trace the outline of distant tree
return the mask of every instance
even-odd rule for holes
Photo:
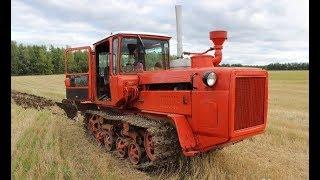
[[[78,73],[81,73],[88,72],[88,56],[87,52],[77,51],[73,53],[75,54],[74,55],[75,65]]]
[[[232,64],[231,67],[242,67],[244,65],[240,64]]]
[[[30,59],[31,59],[31,49],[30,47],[26,47],[21,44],[19,46],[19,63],[20,67],[19,68],[20,70],[19,75],[28,75],[33,73],[32,63]]]
[[[260,68],[268,70],[308,70],[309,68],[309,64],[307,63],[271,63],[267,65],[251,65],[233,64],[222,64],[219,66],[224,67],[251,67]]]
[[[67,72],[77,72],[77,69],[76,64],[74,58],[74,54],[72,53],[67,53],[66,56],[66,62],[67,68]]]
[[[223,64],[219,65],[222,67],[230,67],[230,64]]]
[[[19,54],[19,50],[16,42],[15,41],[11,41],[11,74],[16,75],[20,74],[19,73],[19,60],[18,56]]]
[[[44,74],[48,75],[49,74],[53,74],[53,65],[51,59],[47,57],[49,56],[47,54],[46,47],[44,46],[42,46],[38,48],[37,57],[38,55],[38,66],[39,74]]]
[[[64,73],[64,49],[62,48],[56,48],[51,45],[49,49],[48,56],[48,57],[52,63],[53,67],[53,73],[56,74],[60,74]]]

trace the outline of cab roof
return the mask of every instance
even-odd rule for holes
[[[93,44],[95,45],[102,42],[103,41],[104,41],[112,36],[115,36],[120,34],[127,35],[137,35],[135,34],[144,35],[157,36],[164,37],[170,39],[171,39],[171,36],[165,34],[157,33],[149,32],[145,32],[139,31],[141,32],[135,31],[117,31],[112,33],[110,33],[112,34],[107,37]]]

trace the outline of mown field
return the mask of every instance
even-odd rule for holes
[[[12,118],[11,125],[12,130],[11,139],[12,174],[14,179],[36,178],[73,179],[89,179],[93,178],[104,179],[159,179],[167,178],[172,179],[280,179],[309,179],[309,158],[308,135],[309,125],[308,86],[309,80],[307,71],[270,71],[269,91],[270,93],[267,132],[266,133],[225,148],[221,150],[208,153],[188,160],[181,158],[180,163],[181,168],[174,172],[150,174],[134,170],[111,155],[103,152],[91,141],[87,137],[84,132],[80,121],[73,121],[62,115],[55,114],[49,109],[43,110],[25,109],[12,102],[11,107]],[[15,90],[45,97],[53,100],[60,101],[65,97],[64,80],[64,75],[52,75],[48,76],[28,76],[12,77],[12,83],[11,88]]]

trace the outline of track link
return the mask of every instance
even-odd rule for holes
[[[158,120],[147,117],[137,114],[121,114],[111,111],[107,111],[87,110],[84,115],[96,115],[103,118],[105,123],[111,124],[116,123],[128,123],[133,126],[137,127],[142,128],[151,133],[154,144],[154,154],[155,160],[151,161],[145,155],[144,159],[140,164],[136,165],[131,164],[134,168],[141,170],[148,170],[156,168],[167,167],[173,167],[177,164],[177,160],[181,152],[181,151],[176,130],[170,123],[164,120]]]

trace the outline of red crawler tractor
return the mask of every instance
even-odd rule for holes
[[[222,57],[222,46],[227,36],[227,31],[212,31],[208,34],[214,45],[207,51],[214,50],[214,56],[203,53],[183,53],[191,56],[191,59],[169,60],[169,41],[170,37],[158,34],[121,32],[113,34],[90,47],[70,48],[66,50],[66,70],[65,77],[66,93],[68,101],[74,101],[84,114],[87,128],[107,151],[114,151],[122,158],[128,157],[133,164],[139,167],[168,164],[182,151],[185,156],[193,156],[211,150],[223,147],[264,132],[267,119],[268,79],[267,71],[256,68],[219,67]],[[87,51],[88,61],[88,71],[84,73],[69,73],[69,53],[76,51],[83,51]]]

